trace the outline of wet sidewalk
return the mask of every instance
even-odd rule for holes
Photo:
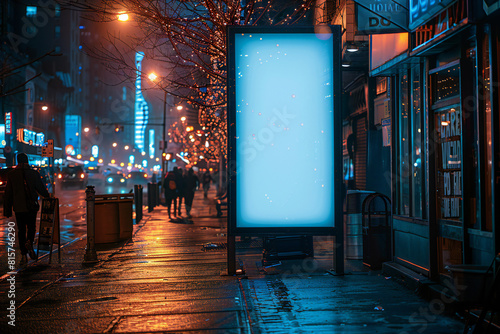
[[[412,292],[377,272],[368,272],[357,266],[347,267],[351,274],[343,276],[334,276],[327,272],[333,265],[333,243],[329,237],[315,238],[315,258],[280,261],[280,265],[266,268],[262,267],[262,242],[260,238],[237,241],[237,258],[247,274],[243,276],[225,276],[220,274],[226,270],[226,218],[215,218],[214,191],[204,200],[202,192],[197,192],[191,221],[168,221],[166,207],[160,206],[150,213],[144,210],[144,219],[135,226],[134,235],[131,241],[97,248],[99,263],[91,267],[82,266],[86,240],[79,240],[64,248],[61,263],[47,264],[47,258],[31,265],[16,274],[14,283],[4,280],[0,283],[1,333],[146,333],[161,332],[228,333],[411,333],[455,333],[463,331],[463,324],[456,319],[446,316],[436,303],[429,303],[419,298]],[[8,325],[9,303],[15,301],[15,327]],[[15,293],[15,298],[8,297],[9,293]]]

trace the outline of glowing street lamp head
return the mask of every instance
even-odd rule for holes
[[[154,81],[159,77],[153,72],[148,75],[149,80]]]
[[[186,118],[184,115],[182,118],[181,116],[181,120],[183,123],[186,119]]]
[[[183,106],[181,105],[179,105],[175,108],[179,111],[181,111],[183,108]]]
[[[115,141],[112,145],[113,147],[117,147],[117,143]]]
[[[129,146],[127,145],[123,148],[126,150],[130,149],[129,148]]]
[[[122,22],[124,22],[129,20],[129,15],[126,13],[119,13],[117,16],[118,20]]]
[[[89,127],[85,127],[84,130],[85,133],[88,133],[90,131]]]
[[[47,111],[48,110],[48,106],[45,105],[40,108],[44,111]]]

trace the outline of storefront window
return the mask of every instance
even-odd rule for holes
[[[422,218],[423,209],[422,208],[422,194],[423,172],[424,171],[422,157],[422,135],[423,133],[422,128],[421,95],[421,83],[420,66],[413,67],[411,72],[412,74],[411,78],[412,82],[412,115],[411,119],[412,127],[412,173],[411,177],[412,187],[412,212],[414,217]]]
[[[410,170],[409,133],[409,105],[408,82],[408,76],[406,73],[400,76],[399,89],[400,108],[399,113],[399,156],[398,167],[399,181],[398,198],[399,202],[398,209],[400,215],[410,215]]]
[[[433,75],[433,91],[433,101],[434,103],[438,102],[457,96],[459,93],[460,84],[459,79],[459,65],[457,65],[438,72]]]

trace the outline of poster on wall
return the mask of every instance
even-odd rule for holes
[[[229,217],[230,233],[275,233],[334,234],[335,226],[342,220],[342,201],[339,194],[342,180],[342,152],[340,110],[340,66],[340,28],[336,26],[324,26],[320,32],[311,27],[280,28],[234,27],[228,28],[228,90],[229,166],[231,173],[231,181],[229,187]]]
[[[436,167],[438,174],[438,202],[440,203],[439,218],[445,220],[462,220],[462,179],[461,164],[462,160],[461,137],[461,114],[460,105],[449,107],[437,111],[435,115],[436,119],[437,142],[437,163]]]

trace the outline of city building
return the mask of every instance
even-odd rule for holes
[[[344,131],[346,170],[345,180],[353,179],[348,188],[386,193],[392,200],[392,250],[391,262],[385,265],[402,272],[408,269],[437,281],[449,274],[446,266],[464,264],[489,265],[500,249],[499,226],[495,208],[499,207],[498,185],[499,101],[498,88],[499,72],[498,51],[500,46],[498,35],[499,1],[450,0],[437,2],[413,1],[381,1],[337,1],[338,11],[331,23],[341,23],[345,30],[344,49],[354,46],[364,58],[350,61],[348,66],[364,68],[347,86],[344,80]],[[362,54],[358,44],[365,33],[369,33],[369,51]],[[385,155],[390,156],[390,164],[385,163]],[[367,121],[360,120],[365,112]],[[343,52],[343,62],[349,53]],[[406,23],[398,18],[406,16]]]

